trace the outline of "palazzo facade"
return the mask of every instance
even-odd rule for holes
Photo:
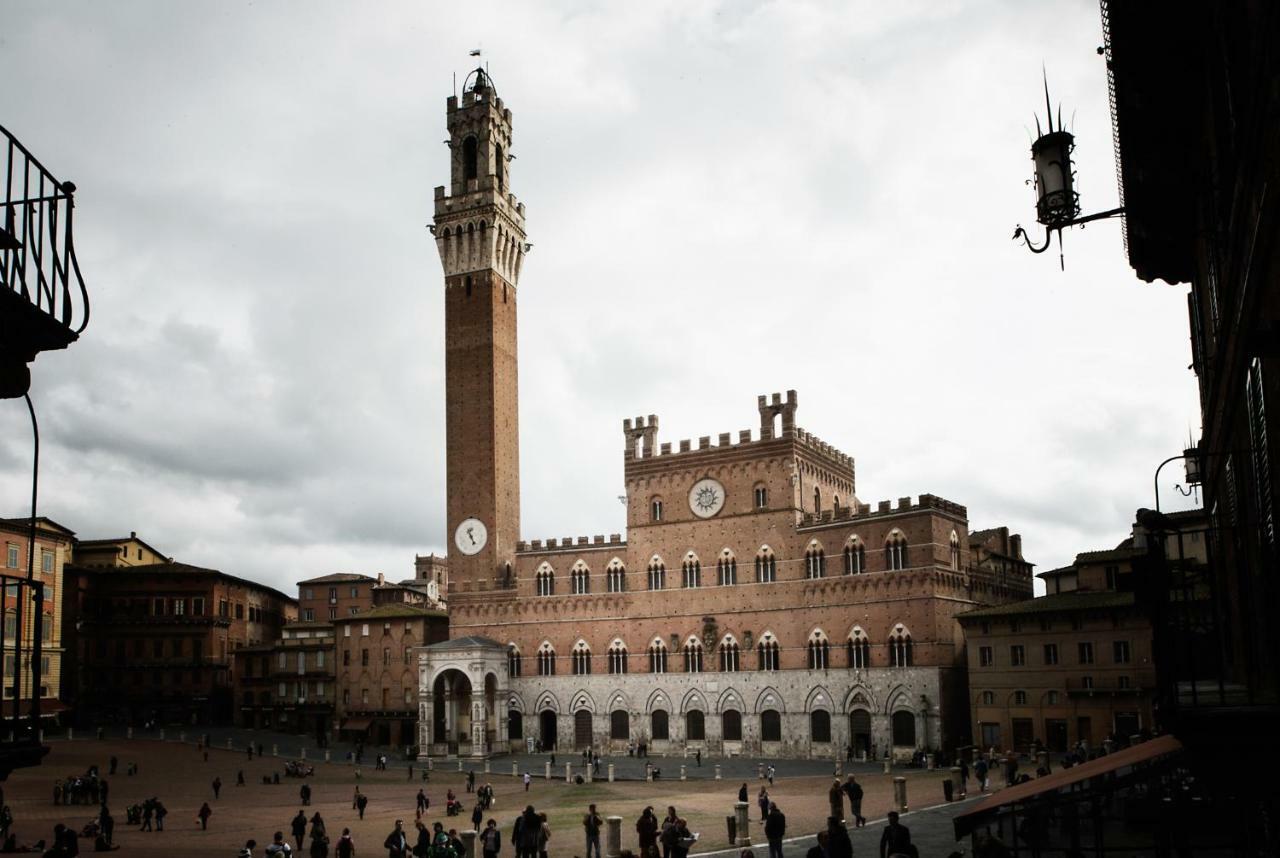
[[[477,69],[447,105],[452,185],[436,188],[434,234],[445,271],[449,612],[449,636],[466,642],[419,650],[419,741],[421,753],[491,754],[519,747],[619,749],[642,741],[655,753],[699,749],[708,755],[827,756],[847,751],[878,756],[966,744],[969,731],[963,636],[955,615],[968,609],[1031,597],[1031,565],[1022,558],[1020,538],[1000,528],[971,535],[965,506],[928,494],[869,504],[857,498],[854,459],[797,425],[797,392],[756,397],[757,427],[671,443],[660,441],[656,415],[622,421],[627,527],[623,534],[525,540],[520,534],[516,323],[517,287],[525,253],[524,207],[510,192],[511,117],[485,71]]]

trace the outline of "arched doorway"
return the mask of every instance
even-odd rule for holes
[[[629,740],[630,736],[629,713],[624,710],[615,710],[611,713],[610,732],[610,738],[613,740]]]
[[[849,713],[849,731],[850,739],[855,755],[860,755],[864,758],[871,758],[871,712],[859,709]]]
[[[590,711],[585,709],[580,709],[574,713],[574,727],[575,749],[584,749],[592,746],[593,740],[592,715]]]
[[[906,710],[900,710],[893,713],[891,722],[892,734],[892,744],[896,747],[909,747],[914,748],[916,744],[916,731],[915,714]]]
[[[814,710],[810,715],[810,739],[812,743],[820,743],[825,744],[831,742],[831,722],[830,713],[825,710]]]
[[[433,684],[433,726],[432,733],[435,743],[446,745],[449,754],[469,753],[471,742],[472,685],[466,674],[459,670],[449,668],[437,676]]]
[[[557,745],[557,714],[550,709],[539,712],[539,739],[543,750],[548,751],[554,750]]]
[[[519,711],[511,708],[508,713],[508,736],[511,741],[520,741],[524,740],[523,714]]]
[[[662,740],[664,741],[669,739],[669,720],[668,713],[664,710],[659,709],[653,711],[651,715],[651,732],[653,740]]]

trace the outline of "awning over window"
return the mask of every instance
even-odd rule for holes
[[[49,699],[43,699],[40,704],[40,718],[52,717],[70,709],[69,705],[57,700]],[[14,720],[11,698],[0,705],[0,716],[5,720]],[[31,704],[29,700],[22,700],[20,704],[18,719],[23,720],[29,718]]]
[[[346,720],[339,729],[342,731],[362,731],[367,730],[372,723],[372,718],[367,718],[351,717]]]
[[[1180,751],[1183,745],[1173,736],[1166,735],[1141,743],[1070,768],[1060,769],[1046,776],[1032,779],[1028,782],[1003,789],[985,798],[969,810],[956,816],[953,820],[957,839],[965,836],[995,817],[1004,809],[1071,786],[1096,776],[1117,772]]]

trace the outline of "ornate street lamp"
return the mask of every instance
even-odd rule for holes
[[[1119,208],[1081,217],[1079,196],[1074,189],[1074,171],[1071,158],[1074,147],[1074,137],[1063,125],[1059,108],[1056,128],[1046,80],[1045,91],[1048,131],[1043,133],[1038,116],[1036,120],[1037,136],[1031,148],[1035,176],[1029,183],[1035,188],[1037,221],[1046,229],[1045,242],[1038,247],[1032,243],[1025,229],[1018,225],[1013,236],[1014,241],[1021,237],[1031,251],[1038,254],[1047,250],[1055,233],[1058,238],[1061,266],[1065,268],[1062,251],[1062,229],[1100,219],[1122,216],[1125,209]]]

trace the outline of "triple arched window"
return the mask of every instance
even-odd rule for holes
[[[538,596],[550,596],[554,595],[554,572],[550,566],[544,563],[538,570],[535,577],[536,592]]]
[[[665,566],[661,559],[655,556],[650,562],[648,568],[648,586],[650,590],[661,590],[666,588],[665,570]]]
[[[776,581],[776,557],[771,549],[765,546],[757,554],[755,560],[755,579],[757,583],[772,583]]]
[[[900,624],[895,627],[889,638],[889,662],[891,667],[903,667],[912,666],[914,662],[912,640],[909,631]]]
[[[805,562],[806,578],[813,579],[823,578],[826,574],[825,559],[825,555],[821,546],[812,543],[805,553]]]
[[[907,542],[900,532],[895,531],[886,542],[885,549],[887,570],[901,570],[908,567],[908,551]]]
[[[737,585],[736,558],[726,549],[717,562],[717,582],[719,586]]]
[[[540,647],[537,654],[537,659],[538,675],[543,676],[552,676],[556,674],[556,655],[554,649],[549,642],[544,642]]]
[[[860,574],[866,571],[865,552],[865,547],[857,537],[852,537],[843,549],[844,569],[844,575]]]
[[[704,666],[703,658],[704,654],[702,643],[695,638],[691,638],[686,643],[683,649],[685,672],[690,673],[699,673],[703,672]]]
[[[777,671],[779,667],[779,648],[776,640],[771,634],[765,633],[757,647],[758,653],[758,668],[762,671]]]
[[[869,639],[863,630],[859,627],[855,627],[847,642],[848,668],[862,670],[870,667],[870,644]]]
[[[701,569],[700,562],[695,555],[690,554],[682,564],[683,578],[682,586],[685,588],[697,588],[701,586]]]
[[[626,572],[625,567],[619,559],[614,558],[610,563],[606,571],[606,578],[607,592],[614,593],[624,592],[626,588]]]
[[[819,630],[814,631],[807,645],[808,659],[808,666],[810,670],[825,670],[829,669],[830,651],[829,642],[824,634]]]
[[[571,653],[571,661],[572,673],[575,675],[587,675],[591,674],[591,653],[589,648],[585,642],[580,640],[575,646]]]
[[[513,644],[508,646],[508,650],[507,654],[508,660],[509,676],[513,678],[517,678],[521,676],[521,670],[522,666],[520,653],[517,647]]]
[[[727,638],[720,644],[719,651],[719,669],[723,672],[737,672],[740,668],[740,648],[736,641],[731,638]]]
[[[571,571],[571,592],[577,595],[590,593],[590,573],[584,562],[580,561],[574,565]]]
[[[623,674],[628,673],[628,655],[626,647],[621,641],[615,640],[608,651],[607,655],[608,661],[608,674]]]
[[[668,650],[661,640],[655,640],[648,649],[649,667],[650,672],[656,674],[664,674],[668,672]]]

